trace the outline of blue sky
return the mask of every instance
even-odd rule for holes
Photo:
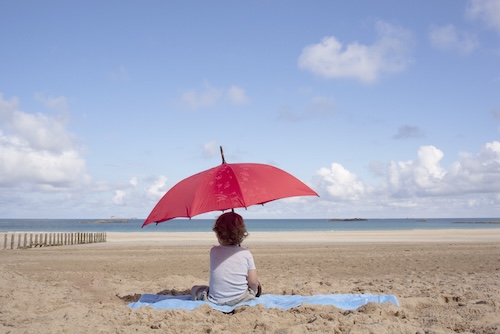
[[[0,2],[0,218],[104,218],[112,216],[145,218],[163,194],[182,178],[220,164],[219,145],[223,146],[227,162],[265,162],[284,169],[312,187],[321,196],[280,200],[242,212],[247,218],[454,217],[500,217],[500,0],[378,1],[17,1]],[[199,218],[214,217],[212,212]]]

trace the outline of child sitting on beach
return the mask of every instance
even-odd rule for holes
[[[238,303],[254,299],[256,297],[260,296],[260,286],[253,257],[250,251],[240,246],[242,242],[248,235],[243,219],[241,216],[233,212],[229,212],[221,215],[216,221],[213,230],[216,234],[220,245],[212,248],[210,252],[210,277],[209,286],[194,286],[191,291],[192,300],[207,300],[220,305],[234,305]]]

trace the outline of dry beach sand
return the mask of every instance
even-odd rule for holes
[[[367,304],[354,311],[346,311],[330,306],[305,305],[285,311],[260,307],[240,307],[232,314],[225,314],[204,306],[193,311],[177,310],[156,310],[146,307],[133,310],[126,305],[143,293],[183,293],[195,284],[205,284],[208,279],[208,254],[210,246],[216,243],[213,233],[111,233],[106,243],[17,250],[0,250],[0,333],[386,333],[500,333],[500,229],[479,230],[375,232],[281,233],[252,233],[243,244],[253,252],[265,293],[285,294],[367,293],[396,295],[401,303],[400,307],[390,304]]]

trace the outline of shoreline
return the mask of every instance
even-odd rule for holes
[[[388,244],[431,243],[491,243],[500,242],[500,229],[494,228],[490,229],[431,229],[397,230],[334,231],[287,231],[249,232],[249,236],[243,242],[243,246],[256,246],[271,247],[275,245],[281,246],[330,245],[357,244],[379,244],[384,243]],[[218,244],[214,232],[80,232],[35,232],[18,231],[14,232],[0,232],[0,236],[4,243],[10,242],[11,236],[15,234],[15,243],[19,242],[17,235],[29,234],[40,235],[80,233],[106,233],[106,242],[92,243],[81,243],[87,245],[92,245],[96,247],[107,247],[124,245],[128,247],[135,245],[140,246],[212,246]]]
[[[495,242],[500,241],[500,229],[477,229],[472,230],[454,229],[444,229],[442,230],[410,230],[388,231],[365,231],[297,232],[250,232],[248,238],[244,240],[244,245],[265,245],[280,244],[291,245],[296,244],[305,245],[359,243],[415,243],[438,242],[457,242],[472,243]],[[107,242],[114,244],[119,243],[153,245],[180,245],[185,246],[218,244],[213,232],[107,232]]]

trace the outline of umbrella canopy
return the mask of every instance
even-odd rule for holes
[[[226,163],[223,155],[223,163],[218,166],[193,175],[179,182],[164,195],[154,208],[142,226],[152,223],[159,223],[173,218],[184,217],[190,218],[200,214],[212,211],[223,211],[235,208],[244,208],[256,204],[262,204],[282,198],[298,196],[318,196],[318,194],[302,182],[290,174],[278,168],[269,165],[256,163]]]

